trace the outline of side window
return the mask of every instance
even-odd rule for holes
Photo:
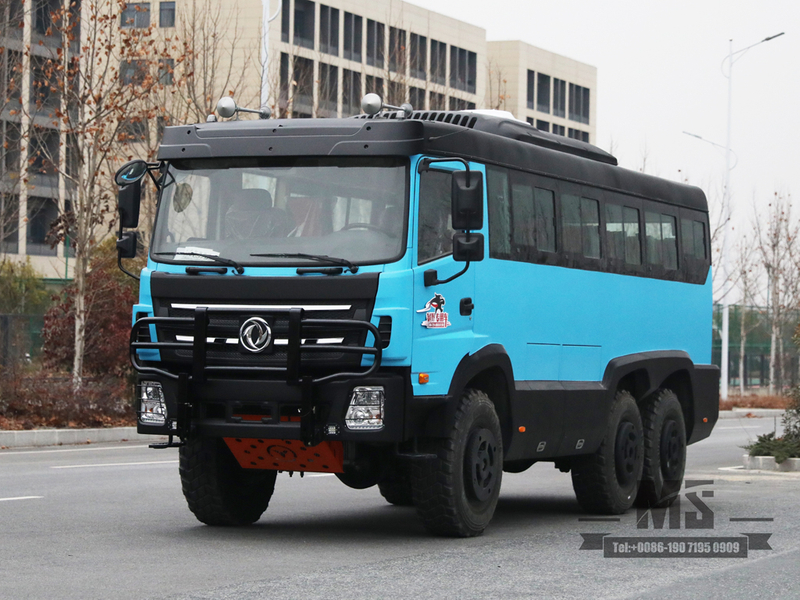
[[[646,211],[645,216],[646,249],[647,257],[647,263],[651,265],[662,265],[661,250],[661,242],[662,238],[661,227],[661,215],[658,213]]]
[[[535,188],[536,238],[537,250],[548,252],[556,252],[555,206],[554,192],[550,190],[539,188]]]
[[[634,265],[641,265],[641,248],[639,226],[639,209],[628,207],[624,207],[623,214],[625,241],[625,262]]]
[[[695,257],[702,260],[707,259],[706,250],[706,242],[705,227],[704,223],[697,221],[693,221],[693,233]]]
[[[418,232],[418,264],[452,253],[452,238],[454,231],[451,226],[452,219],[451,212],[451,194],[452,178],[451,174],[441,171],[432,170],[423,172],[420,177]]]
[[[599,201],[568,194],[562,194],[561,198],[562,218],[563,244],[565,251],[584,255],[589,258],[600,258]]]
[[[525,261],[531,261],[534,257],[532,250],[535,248],[534,231],[535,220],[533,187],[519,181],[519,176],[512,185],[512,226],[513,232],[512,236],[516,258]]]
[[[591,258],[600,258],[600,239],[599,216],[599,201],[585,198],[581,198],[582,247],[584,256]]]
[[[677,270],[678,266],[677,251],[677,237],[676,218],[672,216],[661,214],[662,241],[662,251],[663,265],[669,270]]]
[[[509,259],[511,251],[511,232],[510,201],[508,177],[508,171],[504,169],[489,167],[487,173],[489,236],[489,254],[491,258]]]
[[[705,227],[703,222],[688,219],[681,219],[681,237],[683,252],[684,256],[702,261],[706,259]]]

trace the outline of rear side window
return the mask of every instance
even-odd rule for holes
[[[608,258],[624,262],[631,265],[641,265],[641,248],[639,234],[639,213],[638,209],[616,204],[608,203],[606,207],[606,226],[607,254]]]
[[[600,258],[599,201],[568,194],[561,194],[563,245],[565,251],[583,255],[589,258]]]
[[[705,226],[702,222],[689,219],[681,219],[682,245],[684,255],[690,258],[701,260],[706,260],[706,251]]]
[[[672,216],[654,212],[646,211],[645,216],[645,223],[648,264],[662,266],[669,270],[676,270],[678,266],[677,255],[677,241],[676,218]]]

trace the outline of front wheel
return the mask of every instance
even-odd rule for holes
[[[607,423],[606,435],[597,451],[590,455],[575,457],[572,461],[572,481],[577,500],[583,509],[590,513],[607,514],[621,514],[632,506],[636,498],[643,467],[643,426],[638,407],[632,395],[627,391],[619,390],[613,401]]]
[[[195,438],[187,441],[179,450],[179,467],[183,492],[190,509],[198,520],[208,525],[221,526],[247,525],[256,522],[266,509],[273,494],[277,470],[243,469],[221,438]]]
[[[416,462],[412,465],[411,482],[414,505],[427,530],[435,534],[460,537],[468,537],[480,535],[492,519],[500,492],[503,469],[503,450],[500,426],[494,406],[486,394],[478,390],[468,389],[461,398],[448,438],[427,440],[422,445],[427,452],[437,457],[429,460]]]

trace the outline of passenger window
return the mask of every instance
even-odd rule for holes
[[[624,207],[623,212],[625,240],[625,262],[634,265],[641,265],[641,248],[639,226],[639,210],[634,208]]]
[[[591,258],[600,258],[599,211],[599,204],[597,200],[581,198],[582,247],[584,256]]]
[[[512,187],[513,240],[516,247],[523,247],[520,250],[522,260],[531,260],[530,250],[535,248],[534,231],[535,218],[534,205],[534,197],[533,188],[528,185],[523,185],[514,183]]]
[[[707,259],[706,250],[706,244],[705,227],[704,223],[697,221],[693,221],[693,232],[695,255],[696,258],[703,260]]]
[[[702,222],[685,219],[681,219],[681,233],[683,252],[685,256],[700,260],[705,260],[706,256],[705,233],[705,227]]]
[[[553,191],[535,187],[536,246],[538,250],[548,252],[556,252],[556,247],[555,211],[554,206],[554,193]]]
[[[661,252],[661,242],[662,238],[661,227],[661,215],[657,213],[646,211],[645,216],[646,247],[647,253],[647,263],[651,265],[662,265]]]
[[[639,213],[637,209],[608,203],[606,207],[606,232],[608,257],[619,261],[623,261],[627,264],[636,265],[641,265],[641,252],[639,236]]]
[[[563,193],[561,197],[562,209],[562,221],[565,251],[582,254],[589,258],[600,258],[599,221],[599,205],[598,201]]]
[[[418,239],[418,264],[452,253],[452,237],[454,233],[452,226],[451,203],[451,194],[452,178],[451,173],[433,170],[421,173],[420,178]]]
[[[562,221],[563,249],[565,252],[578,253],[582,252],[581,232],[580,197],[568,194],[562,194],[561,199]]]
[[[647,264],[660,265],[669,270],[674,270],[678,269],[676,219],[672,216],[647,211],[645,215],[647,243]]]
[[[663,265],[669,270],[677,270],[678,266],[677,251],[677,242],[676,217],[661,214],[662,238],[662,251]]]
[[[489,253],[492,258],[510,259],[511,250],[511,227],[509,195],[508,172],[504,169],[493,168],[489,167],[487,172],[488,207],[489,227]]]

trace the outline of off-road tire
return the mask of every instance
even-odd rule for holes
[[[448,437],[421,441],[420,450],[436,455],[435,459],[415,461],[410,467],[413,501],[426,529],[433,534],[458,537],[470,537],[480,535],[492,519],[498,500],[502,478],[503,454],[502,436],[499,421],[494,407],[486,393],[468,388],[461,398]]]
[[[277,470],[242,469],[223,440],[219,438],[195,438],[190,440],[179,450],[179,468],[183,492],[189,507],[199,521],[211,526],[235,526],[246,525],[256,522],[267,508],[274,490]]]
[[[660,389],[655,395],[640,406],[644,431],[644,465],[641,483],[635,505],[644,508],[656,507],[661,508],[671,505],[677,497],[683,481],[686,457],[686,431],[683,413],[679,400],[674,392],[668,389]]]
[[[615,397],[608,415],[605,438],[597,450],[593,454],[572,458],[572,483],[578,502],[586,512],[598,514],[621,514],[630,508],[636,499],[643,466],[644,445],[642,420],[635,400],[629,392],[620,390]]]
[[[384,499],[391,504],[398,506],[413,506],[413,498],[411,486],[410,466],[397,460],[393,460],[383,480],[378,483],[379,490]]]

